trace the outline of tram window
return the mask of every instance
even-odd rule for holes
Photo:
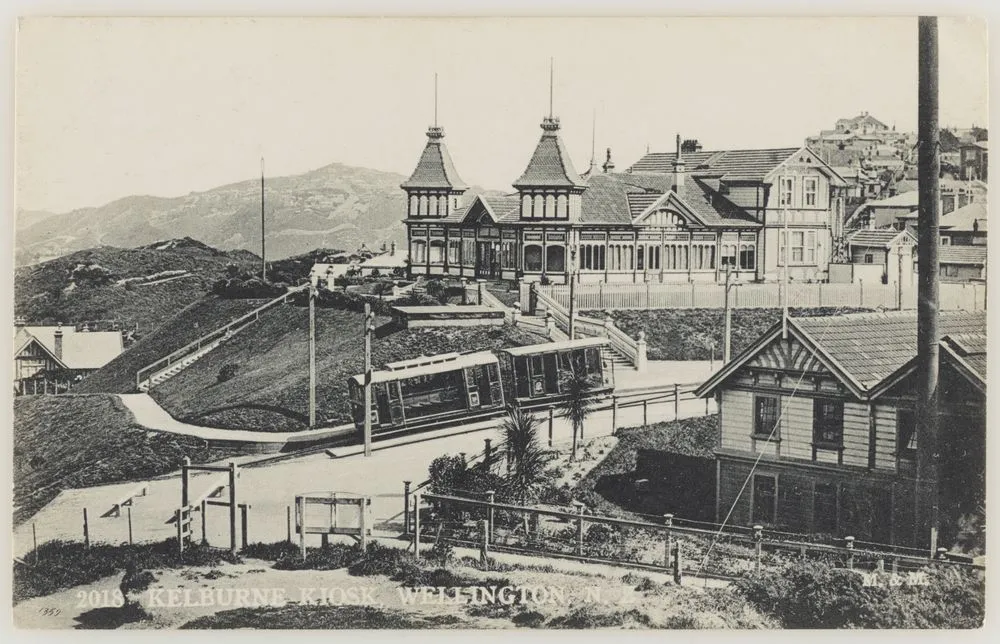
[[[543,355],[538,354],[530,356],[531,363],[531,367],[532,375],[541,375],[544,371],[542,356]]]
[[[559,353],[559,366],[560,370],[570,373],[573,373],[573,367],[571,359],[571,352],[567,351]]]
[[[587,368],[587,372],[590,374],[595,374],[600,372],[600,358],[598,350],[595,348],[590,348],[586,350]]]

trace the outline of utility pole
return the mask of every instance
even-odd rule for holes
[[[374,328],[374,315],[371,310],[371,304],[366,302],[364,308],[364,349],[365,357],[364,398],[365,411],[364,418],[364,455],[367,457],[371,456],[372,426],[372,419],[371,415],[372,399],[371,383],[372,379],[371,347],[372,335]]]
[[[939,348],[938,311],[939,295],[939,276],[940,166],[938,26],[936,17],[919,17],[918,22],[918,173],[919,183],[918,240],[917,369],[919,382],[918,397],[920,412],[918,416],[916,492],[918,511],[921,505],[928,509],[917,516],[927,515],[930,531],[930,552],[936,552],[938,523],[937,446],[939,414],[938,402]]]
[[[790,267],[789,263],[791,238],[788,227],[788,211],[787,207],[783,209],[783,229],[782,233],[784,240],[783,256],[784,264],[782,291],[782,340],[787,340],[788,336],[788,326],[789,272]]]
[[[577,246],[573,242],[570,247],[569,288],[570,292],[569,297],[569,327],[568,332],[569,340],[575,339],[575,319],[576,315],[575,308],[576,257],[577,253]]]
[[[262,265],[261,270],[261,278],[262,282],[266,283],[266,261],[265,238],[265,208],[264,185],[264,159],[262,155],[261,160],[261,252]]]
[[[725,282],[724,323],[724,340],[723,365],[729,364],[731,356],[731,317],[730,296],[731,282],[730,284],[731,270],[731,265],[727,263]]]
[[[315,427],[316,423],[316,339],[315,312],[315,302],[318,277],[314,276],[308,292],[309,302],[309,417],[309,428]]]

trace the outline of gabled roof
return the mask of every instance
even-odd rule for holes
[[[848,235],[847,242],[852,245],[860,246],[884,248],[890,248],[897,244],[916,244],[917,240],[907,231],[900,231],[893,229],[861,229],[853,232]]]
[[[939,246],[938,253],[938,259],[940,264],[951,264],[962,265],[981,266],[986,263],[987,255],[987,247],[984,245],[952,245]]]
[[[881,392],[880,385],[898,374],[917,354],[917,319],[914,311],[894,311],[892,312],[851,314],[835,316],[788,318],[789,334],[810,349],[821,362],[859,399],[867,400]],[[709,395],[781,334],[781,324],[777,323],[749,348],[711,377],[694,392],[698,396]],[[947,311],[939,313],[939,330],[942,335],[983,334],[986,328],[986,312]]]
[[[69,369],[96,369],[102,367],[120,354],[123,349],[122,333],[117,332],[76,331],[74,327],[61,327],[63,333],[62,356],[57,362]],[[34,340],[54,359],[56,355],[55,346],[55,338],[56,326],[28,326],[17,329],[15,336],[15,356]]]
[[[455,190],[464,190],[468,188],[459,176],[449,153],[443,141],[444,135],[443,128],[433,126],[427,131],[428,141],[413,173],[409,178],[401,184],[401,188],[449,188]]]
[[[953,362],[960,371],[964,371],[967,378],[982,391],[985,393],[987,364],[987,337],[985,333],[965,333],[961,334],[952,334],[942,338],[941,345],[945,355]]]
[[[517,189],[533,187],[582,187],[587,184],[577,173],[561,139],[558,134],[559,122],[557,118],[547,117],[542,122],[543,133],[524,172],[512,185]]]
[[[720,178],[725,181],[743,181],[762,182],[779,167],[799,154],[808,152],[817,162],[817,168],[824,172],[836,183],[841,184],[845,183],[843,178],[819,156],[806,147],[708,151],[701,151],[690,153],[682,153],[686,171],[693,176],[710,176]],[[644,173],[672,173],[677,153],[648,153],[632,166],[627,172]]]
[[[941,228],[953,232],[986,232],[988,220],[986,204],[981,202],[973,202],[941,216],[939,224]]]

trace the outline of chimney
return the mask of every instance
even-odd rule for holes
[[[615,167],[615,165],[611,157],[611,148],[609,147],[606,152],[606,160],[602,167],[603,167],[604,173],[609,173],[613,171]]]
[[[394,256],[396,251],[396,243],[394,240],[391,244],[390,249],[390,256]]]
[[[60,323],[59,323],[54,333],[54,352],[57,359],[61,361],[63,356],[63,331]]]
[[[19,329],[26,326],[26,319],[22,316],[15,316],[14,322],[15,330]]]
[[[685,163],[682,156],[681,136],[677,133],[676,140],[676,156],[673,165],[673,191],[678,192],[684,187]]]

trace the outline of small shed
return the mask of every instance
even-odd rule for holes
[[[854,231],[847,237],[849,261],[856,266],[855,276],[864,275],[864,279],[878,280],[884,283],[898,283],[901,277],[904,285],[912,284],[917,240],[911,233],[890,228],[883,229],[866,229]]]

